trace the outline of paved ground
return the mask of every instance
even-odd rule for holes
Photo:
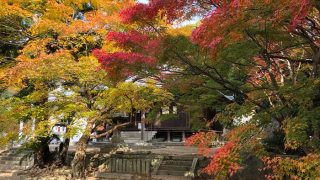
[[[197,148],[195,147],[184,146],[183,144],[171,143],[161,143],[163,144],[159,144],[151,146],[144,146],[130,145],[129,147],[134,151],[151,151],[151,153],[159,154],[176,155],[181,155],[179,156],[188,155],[196,155],[197,153]],[[92,153],[98,153],[104,148],[114,149],[116,146],[110,143],[101,143],[103,144],[90,145],[88,146],[87,151],[87,152]],[[187,180],[190,179],[185,177],[165,176],[160,175],[152,179],[157,180]],[[44,175],[41,179],[49,180],[54,179],[64,180],[65,179],[70,179],[63,176],[59,177],[55,175],[54,176],[54,177],[43,174]],[[10,173],[0,173],[0,180],[5,179],[16,179],[11,177],[14,174]],[[76,146],[72,144],[69,148],[69,152],[74,152],[76,150]],[[57,148],[58,148],[58,145],[50,145],[50,150],[53,151]],[[92,180],[97,178],[91,176],[86,178]]]
[[[133,145],[129,146],[133,151],[151,151],[152,153],[159,154],[179,155],[196,155],[197,153],[197,147],[193,147],[181,145],[181,144],[177,146],[173,146],[174,144],[172,145],[169,144],[165,145],[145,146],[137,146]],[[87,149],[87,152],[95,153],[99,153],[102,147],[103,148],[112,148],[110,143],[106,143],[106,144],[93,145],[89,145]],[[72,145],[69,148],[69,152],[75,152],[76,148],[76,146]],[[50,150],[53,151],[59,145],[50,145]]]

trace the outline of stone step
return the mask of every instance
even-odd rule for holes
[[[21,157],[19,158],[25,157],[32,156],[31,151],[25,151],[11,150],[7,150],[9,151],[5,151],[1,153],[0,152],[0,157],[6,156],[7,157]]]
[[[121,137],[141,137],[141,132],[139,131],[136,131],[132,132],[121,132]],[[155,131],[151,131],[153,132],[149,131],[146,131],[145,134],[145,136],[154,136],[157,132]]]
[[[141,139],[141,135],[137,136],[121,136],[121,138],[126,139]],[[152,135],[148,136],[144,136],[144,139],[150,139],[150,140],[155,136],[150,136]]]
[[[161,163],[164,165],[168,165],[181,166],[187,166],[191,167],[192,163],[192,161],[188,161],[174,160],[165,160]]]
[[[55,177],[45,176],[43,177],[38,177],[30,178],[30,177],[23,179],[19,179],[22,180],[65,180],[65,177],[64,176],[58,177],[60,176]]]
[[[175,160],[190,161],[194,161],[192,160],[196,157],[194,156],[166,156],[165,155],[164,160]]]
[[[124,141],[129,140],[137,141],[141,140],[140,136],[139,138],[131,138],[133,137],[129,138],[123,138],[122,136],[122,138]],[[144,138],[144,141],[152,140],[150,138]]]
[[[141,140],[141,138],[124,138],[124,140]]]
[[[141,134],[141,131],[136,131],[134,132],[121,132],[121,134]],[[155,134],[158,132],[145,131],[145,133],[151,134]]]
[[[18,161],[12,161],[0,160],[0,164],[13,165],[28,165],[28,162],[26,161],[20,161],[22,162]]]
[[[167,175],[180,176],[184,176],[187,171],[179,171],[173,170],[175,171],[171,170],[158,170],[158,175]]]
[[[21,157],[7,156],[6,156],[0,156],[0,160],[11,161],[19,161],[23,158]]]
[[[141,136],[126,136],[128,137],[124,136],[121,136],[122,139],[141,139]]]
[[[134,176],[135,175],[120,173],[111,173],[103,172],[99,172],[96,176],[95,178],[98,179],[113,180],[132,180]]]
[[[0,156],[0,160],[9,161],[29,161],[33,159],[33,157],[27,157],[29,156],[22,157],[16,156],[18,157],[12,156]]]
[[[166,141],[162,142],[153,142],[154,145],[161,146],[184,146],[186,145],[182,142],[169,142]]]
[[[174,165],[161,165],[159,168],[159,170],[168,170],[183,171],[189,171],[191,167],[192,166],[184,166],[178,165],[180,166]]]
[[[25,151],[31,151],[27,149],[17,148],[10,148],[12,149],[8,149],[2,152],[12,152]]]
[[[2,164],[0,164],[0,169],[3,170],[17,170],[24,169],[28,166],[16,165]]]
[[[4,179],[5,180],[23,180],[27,179],[26,174],[26,172],[22,170],[0,170],[0,180]]]
[[[0,164],[0,169],[1,171],[14,170],[24,170],[28,168],[28,166],[24,166],[14,165]]]
[[[190,180],[193,178],[189,177],[180,176],[164,175],[152,175],[152,177],[141,177],[128,174],[112,173],[102,172],[100,172],[93,178],[98,180],[102,179],[105,180],[130,180],[134,179],[145,180]]]
[[[165,175],[153,175],[152,178],[152,180],[192,180],[192,178],[190,177],[179,176]]]
[[[1,153],[0,154],[2,156],[11,156],[22,157],[27,155],[30,153],[22,152],[18,153],[20,152],[3,152]]]
[[[127,140],[125,139],[132,140],[141,140],[141,137],[129,137],[125,138],[127,137],[122,137],[123,140]],[[148,140],[152,140],[150,138],[146,138],[145,136],[144,140],[147,141]]]
[[[131,134],[137,133],[141,133],[141,131],[121,131],[121,133],[124,133],[128,134],[133,133]],[[147,133],[157,133],[157,131],[144,131]]]
[[[12,161],[0,160],[0,164],[14,165],[20,165],[20,162],[21,161]],[[25,164],[25,162],[21,162],[23,164]]]
[[[141,135],[123,135],[125,136],[120,136],[123,138],[141,138]],[[145,135],[144,138],[150,138],[151,136],[152,135]],[[152,136],[152,137],[153,137],[154,136]]]
[[[0,170],[0,174],[8,174],[16,171],[18,170]]]
[[[12,179],[13,180],[13,173],[9,172],[0,172],[0,180],[11,180]]]
[[[141,139],[141,136],[121,136],[121,138],[126,139]]]
[[[129,139],[131,140],[127,139],[123,141],[126,143],[128,143],[132,144],[136,143],[141,142],[140,138],[139,140],[133,140]]]
[[[121,132],[121,135],[128,135],[137,134],[141,134],[141,132],[139,131],[135,132]],[[145,134],[151,134],[149,135],[153,134],[156,134],[158,132],[154,132],[146,131]]]

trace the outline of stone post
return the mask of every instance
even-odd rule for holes
[[[186,138],[185,135],[185,131],[183,131],[182,134],[182,142],[185,142]]]
[[[170,132],[171,131],[167,131],[167,141],[170,142],[171,141]]]

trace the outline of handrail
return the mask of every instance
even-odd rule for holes
[[[158,170],[160,167],[164,158],[163,155],[161,158],[160,156],[159,162],[155,167],[152,173],[152,175],[157,175],[158,171]]]
[[[193,158],[193,161],[191,166],[190,171],[191,172],[193,177],[195,176],[195,171],[198,160],[198,158]]]

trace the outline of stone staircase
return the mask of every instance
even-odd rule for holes
[[[121,137],[124,141],[126,143],[134,143],[141,142],[141,131],[121,131],[120,136],[121,134]],[[157,131],[145,131],[144,136],[144,140],[145,142],[148,141],[152,140],[155,135],[156,135]]]
[[[28,156],[30,155],[30,151],[20,151],[20,150],[16,148],[12,148],[14,149],[7,150],[0,153],[0,175],[2,174],[6,174],[14,172],[19,171],[25,170],[31,167],[32,167],[33,163],[34,163],[33,156]]]
[[[185,179],[190,178],[194,176],[194,172],[197,164],[198,158],[197,158],[190,156],[165,156],[160,164],[156,173],[157,176],[161,175],[164,176],[172,176],[177,178],[180,177],[184,177]]]

